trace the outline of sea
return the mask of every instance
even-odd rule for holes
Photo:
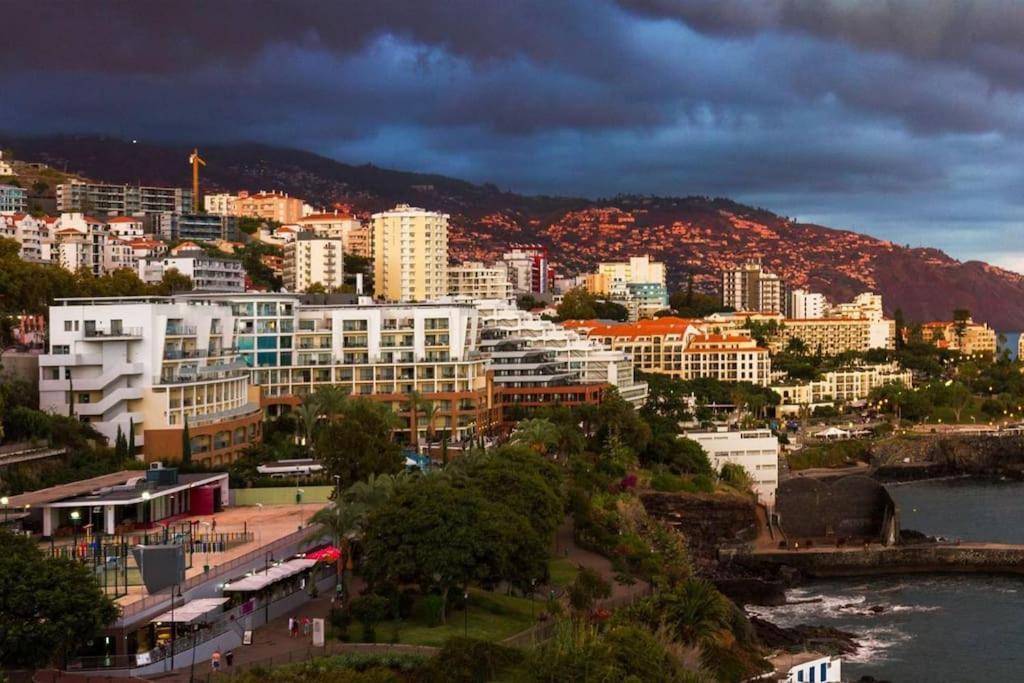
[[[776,607],[751,607],[748,611],[786,627],[798,624],[828,625],[853,632],[862,646],[856,654],[843,657],[843,679],[856,680],[865,675],[896,683],[941,682],[1024,681],[1024,576],[928,576],[910,575],[864,579],[840,579],[818,580],[789,591],[787,597],[792,604]],[[901,527],[948,538],[1024,544],[1024,482],[951,479],[888,486],[900,510]]]

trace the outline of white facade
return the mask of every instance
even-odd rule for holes
[[[128,216],[119,216],[107,219],[108,232],[113,236],[127,240],[144,237],[144,219],[140,217]]]
[[[144,446],[144,430],[182,427],[187,416],[191,425],[233,415],[248,406],[248,373],[238,363],[233,339],[234,323],[229,305],[192,305],[161,298],[141,299],[68,299],[51,306],[49,322],[50,353],[40,357],[40,409],[66,415],[70,411],[113,441],[119,427],[127,435],[130,422],[136,428],[136,444]]]
[[[602,262],[598,264],[597,273],[605,279],[606,290],[600,293],[616,295],[620,294],[624,296],[627,292],[627,285],[632,284],[659,283],[664,286],[666,282],[666,271],[664,263],[651,261],[648,255],[631,257],[625,262]]]
[[[314,285],[321,285],[328,291],[338,290],[344,283],[343,260],[343,241],[339,239],[331,239],[304,232],[298,234],[297,238],[285,245],[283,252],[283,279],[285,288],[291,292],[304,292]]]
[[[50,223],[43,219],[38,219],[28,214],[21,213],[0,214],[0,237],[16,240],[21,247],[20,256],[24,261],[48,263],[52,260],[52,239],[50,235]]]
[[[865,400],[873,389],[888,384],[896,384],[907,387],[912,387],[912,371],[902,368],[896,363],[870,365],[854,368],[847,368],[823,373],[821,379],[804,383],[776,384],[770,388],[781,396],[781,402],[777,410],[784,414],[794,414],[799,412],[800,408],[808,408],[820,405],[829,405],[839,402],[851,402]]]
[[[550,280],[550,265],[547,249],[540,245],[516,245],[501,256],[508,270],[508,276],[515,294],[546,293],[550,290],[553,284]]]
[[[513,295],[507,267],[503,264],[488,266],[481,262],[470,261],[448,268],[448,293],[454,297],[464,297],[472,300],[489,299],[511,299]]]
[[[841,672],[841,658],[836,656],[826,656],[793,666],[787,673],[785,683],[839,683],[843,680]]]
[[[754,430],[727,430],[700,432],[687,432],[684,436],[700,444],[708,455],[712,465],[717,471],[721,471],[723,464],[730,463],[743,466],[753,481],[753,489],[759,500],[770,508],[774,506],[775,496],[778,485],[778,470],[779,444],[778,439],[768,428]]]
[[[878,294],[866,292],[857,295],[851,302],[837,304],[828,311],[828,315],[835,318],[854,319],[863,319],[875,321],[881,321],[884,317],[882,297]]]
[[[776,274],[764,270],[759,262],[748,262],[737,268],[723,272],[722,287],[722,295],[723,305],[730,307],[737,311],[747,311],[771,313],[784,313],[786,302],[785,285]]]
[[[151,284],[160,282],[165,271],[174,269],[191,279],[195,290],[206,291],[243,292],[245,288],[245,271],[241,261],[208,257],[202,252],[182,251],[177,255],[154,259],[141,260],[138,264],[139,275],[142,280]]]
[[[819,319],[825,317],[828,306],[827,300],[823,294],[816,293],[801,289],[793,289],[789,295],[789,304],[788,317],[799,319]]]
[[[485,335],[489,333],[493,340],[508,338],[525,340],[529,348],[550,351],[568,370],[577,374],[581,383],[605,383],[615,387],[621,396],[637,408],[641,408],[646,401],[648,393],[647,383],[636,379],[632,362],[626,354],[611,349],[597,341],[593,340],[553,322],[519,309],[507,300],[476,301]]]
[[[223,216],[235,216],[235,205],[237,198],[234,194],[221,193],[219,194],[209,194],[204,196],[204,208],[207,213]]]

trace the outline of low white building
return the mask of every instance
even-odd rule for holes
[[[697,431],[685,433],[685,437],[697,442],[703,447],[716,471],[720,472],[724,464],[730,463],[742,466],[750,476],[753,482],[753,489],[759,501],[770,508],[774,506],[776,489],[778,485],[779,442],[777,437],[768,429],[739,430],[720,429],[715,431]]]
[[[790,415],[799,413],[802,408],[809,409],[820,406],[831,406],[838,402],[853,403],[865,400],[873,389],[888,384],[896,384],[906,387],[912,387],[912,371],[902,368],[896,363],[884,363],[830,371],[822,374],[821,379],[807,382],[778,383],[771,386],[772,390],[779,394],[781,401],[777,409],[779,414]]]
[[[825,656],[793,666],[787,673],[786,683],[839,683],[843,680],[841,674],[841,658],[833,656]]]

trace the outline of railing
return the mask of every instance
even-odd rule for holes
[[[143,335],[143,328],[139,327],[131,327],[118,330],[85,329],[84,338],[107,338],[126,337],[141,338]]]
[[[315,531],[318,527],[314,525],[305,529],[294,532],[258,549],[220,565],[212,567],[210,571],[192,577],[186,580],[181,586],[181,591],[187,591],[213,579],[233,573],[240,568],[262,564],[267,553],[274,553],[287,547],[299,544]],[[152,595],[122,607],[122,618],[126,620],[138,614],[168,601],[169,597],[165,595]]]
[[[172,336],[191,336],[197,334],[197,327],[192,325],[167,325],[166,334]]]

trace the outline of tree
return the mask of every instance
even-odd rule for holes
[[[192,461],[192,450],[191,439],[187,416],[186,416],[182,433],[182,445],[181,443],[182,455],[181,462],[186,465],[190,465]]]
[[[597,600],[608,598],[611,594],[611,585],[606,581],[594,570],[581,566],[579,571],[567,590],[570,605],[575,611],[583,613],[591,611]]]
[[[41,668],[66,656],[74,647],[91,639],[118,616],[117,608],[98,584],[93,573],[84,565],[74,560],[45,557],[32,539],[0,529],[0,665],[4,669]]]
[[[135,432],[133,418],[129,418],[128,445],[128,453],[129,457],[134,458],[136,457],[136,447]]]
[[[540,455],[546,455],[560,442],[560,433],[558,429],[551,421],[541,418],[521,420],[511,436],[512,443],[524,445],[534,452]]]
[[[318,422],[320,418],[321,405],[318,399],[318,395],[316,393],[306,396],[302,403],[294,411],[298,419],[298,423],[303,430],[304,442],[305,448],[312,452],[314,447],[314,439]]]
[[[562,320],[584,320],[596,318],[596,298],[584,288],[577,287],[564,294],[561,304],[557,308],[558,317]]]
[[[365,527],[368,508],[358,504],[339,501],[335,501],[334,505],[319,509],[310,520],[316,530],[307,539],[314,542],[327,537],[341,552],[336,564],[336,570],[343,598],[348,597],[349,589],[346,573],[348,564],[350,560],[353,541],[360,537]]]
[[[661,593],[657,599],[661,606],[666,625],[673,629],[679,640],[687,645],[702,646],[713,643],[720,633],[728,627],[729,610],[725,600],[711,582],[695,577],[689,577],[673,590]]]
[[[341,481],[347,485],[366,478],[371,474],[396,473],[402,469],[403,463],[400,446],[393,441],[392,434],[399,424],[399,419],[386,405],[365,399],[345,401],[339,412],[322,425],[317,434],[315,444],[315,455],[323,464],[329,475],[341,477]]]
[[[399,488],[395,495],[370,516],[365,535],[366,562],[365,575],[371,585],[401,583],[418,585],[422,591],[437,590],[442,599],[442,614],[445,619],[451,589],[464,589],[475,583],[494,585],[503,580],[521,581],[524,576],[544,576],[546,571],[546,545],[538,542],[523,519],[505,510],[475,489],[455,487],[446,477],[427,477]]]

